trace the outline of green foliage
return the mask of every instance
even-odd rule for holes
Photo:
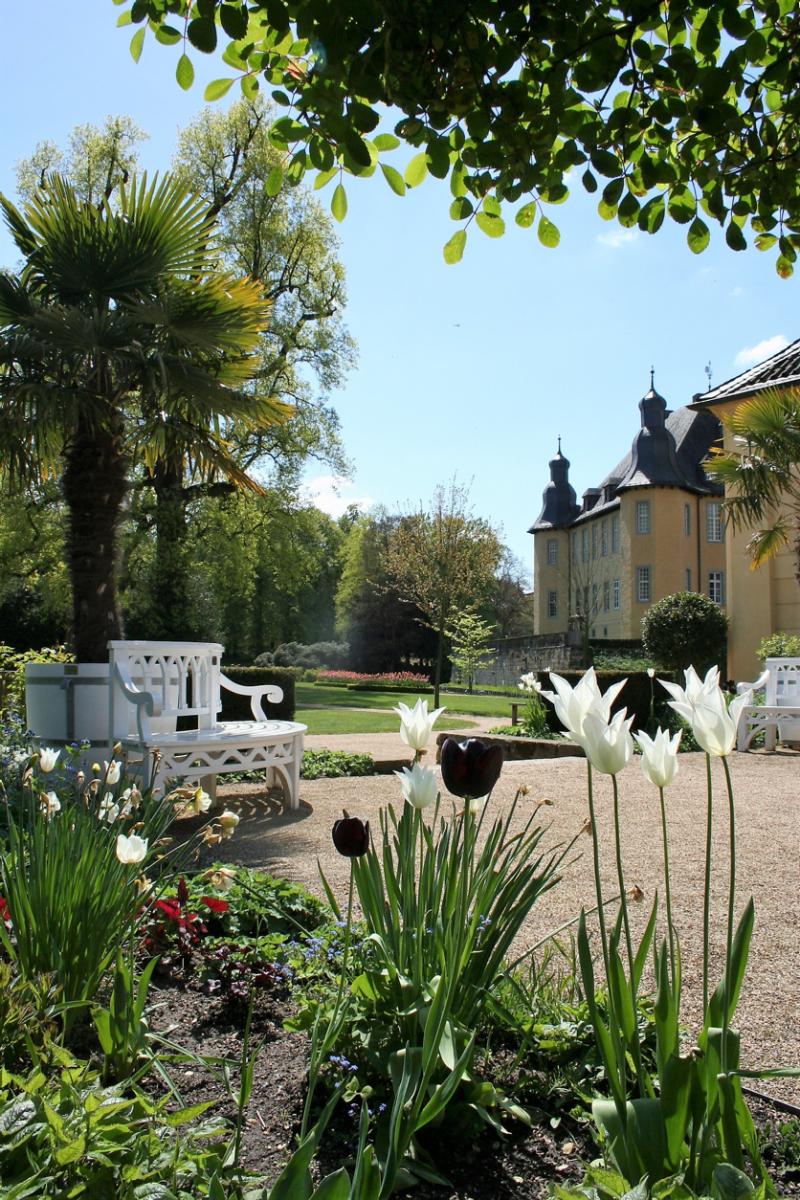
[[[135,1072],[148,1047],[148,1023],[144,1015],[150,981],[158,960],[153,959],[147,964],[136,982],[132,963],[126,963],[121,949],[117,954],[113,975],[111,994],[108,1006],[94,1005],[92,1016],[103,1055],[103,1078],[107,1081],[124,1081]]]
[[[470,221],[492,238],[504,232],[504,206],[523,202],[516,219],[547,247],[559,243],[552,210],[568,197],[571,173],[579,173],[585,191],[600,192],[599,216],[654,234],[666,217],[686,227],[689,248],[698,253],[709,243],[709,221],[718,223],[731,250],[743,250],[752,234],[759,249],[775,249],[779,275],[791,275],[796,258],[799,209],[791,178],[800,120],[792,51],[795,13],[792,3],[755,0],[720,7],[689,0],[666,14],[578,0],[532,14],[511,0],[492,5],[445,0],[434,7],[415,2],[398,12],[369,0],[343,24],[337,5],[305,0],[291,6],[256,0],[246,37],[241,29],[245,8],[220,0],[207,0],[202,17],[187,22],[183,53],[219,53],[228,74],[208,86],[206,98],[217,98],[237,76],[248,91],[261,81],[284,111],[270,133],[292,183],[313,170],[319,187],[336,178],[332,207],[337,219],[345,215],[343,173],[368,178],[403,141],[414,151],[403,178],[382,172],[395,191],[416,187],[429,176],[449,183],[452,218],[464,223],[445,247],[446,262],[459,261]],[[190,0],[137,0],[123,12],[121,22],[138,24],[130,49],[137,60],[145,33],[166,42],[178,40]],[[386,106],[399,111],[393,135],[381,131]],[[228,43],[219,49],[214,18],[218,12]],[[181,65],[179,83],[189,84],[189,68]]]
[[[56,1017],[58,1009],[58,993],[51,979],[45,976],[28,979],[17,973],[9,962],[0,960],[0,1067],[12,1071],[18,1071],[24,1062],[36,1060],[46,1044],[56,1033]]]
[[[769,657],[800,657],[800,635],[783,632],[778,632],[762,639],[756,651],[758,657],[762,663]]]
[[[262,937],[268,935],[290,935],[294,938],[300,932],[315,931],[330,915],[328,908],[302,885],[274,877],[262,871],[254,871],[239,867],[234,870],[232,880],[226,880],[224,895],[229,907],[228,912],[219,917],[225,936]],[[188,878],[188,905],[197,909],[203,896],[216,886],[220,871],[229,869],[218,863],[202,873]],[[173,896],[175,889],[171,888],[164,894]]]
[[[450,658],[462,681],[466,683],[467,691],[472,692],[476,671],[492,662],[494,652],[485,644],[494,634],[494,625],[485,621],[474,612],[467,609],[452,616],[447,635],[451,642]]]
[[[642,620],[642,637],[644,651],[657,662],[671,670],[683,670],[692,664],[701,675],[708,667],[724,662],[727,650],[728,619],[723,611],[706,596],[692,592],[681,592],[665,597],[651,606]]]
[[[84,1197],[114,1196],[116,1200],[140,1200],[144,1197],[219,1197],[219,1182],[215,1192],[212,1181],[222,1174],[226,1148],[222,1123],[202,1117],[209,1104],[167,1113],[165,1102],[155,1104],[142,1093],[123,1086],[105,1087],[91,1065],[55,1049],[58,1070],[46,1075],[38,1068],[25,1077],[0,1070],[0,1177],[8,1200],[37,1195]]]
[[[375,765],[371,755],[328,750],[305,750],[303,756],[303,761],[301,769],[301,778],[312,780],[321,778],[360,777],[374,774]]]
[[[349,657],[349,644],[328,641],[304,644],[293,642],[279,644],[274,651],[260,654],[255,660],[255,666],[269,666],[305,668],[340,668],[345,666]]]
[[[70,662],[74,661],[73,655],[64,647],[44,647],[40,649],[21,652],[16,651],[10,646],[0,643],[0,715],[23,712],[25,704],[25,667],[27,663]]]

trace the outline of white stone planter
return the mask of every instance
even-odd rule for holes
[[[55,747],[86,739],[99,748],[108,746],[109,713],[109,663],[78,664],[46,663],[25,665],[26,716],[28,727],[40,743]]]

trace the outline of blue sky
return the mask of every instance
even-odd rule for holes
[[[474,510],[500,528],[506,542],[529,568],[532,542],[526,531],[538,514],[550,460],[560,434],[578,494],[601,479],[626,451],[639,425],[638,401],[647,388],[652,363],[657,388],[675,408],[708,386],[704,369],[709,360],[716,385],[800,334],[795,322],[798,282],[778,279],[770,254],[730,252],[719,235],[701,257],[687,250],[683,228],[667,224],[653,237],[624,230],[597,217],[594,201],[580,190],[550,213],[562,232],[561,246],[551,251],[511,222],[503,240],[471,232],[463,262],[446,267],[440,249],[456,227],[448,218],[449,189],[432,178],[401,200],[377,177],[348,184],[349,213],[339,230],[348,283],[347,323],[359,346],[359,364],[333,402],[341,417],[344,442],[355,471],[336,496],[327,477],[312,484],[321,506],[334,510],[352,500],[384,504],[391,510],[414,505],[455,475],[470,487]],[[174,81],[175,52],[149,42],[137,67],[128,54],[129,31],[114,28],[118,12],[109,0],[83,0],[88,17],[76,21],[75,6],[54,0],[39,0],[4,12],[0,50],[0,94],[5,118],[0,159],[0,191],[14,195],[14,164],[45,138],[63,145],[75,124],[101,123],[108,114],[129,114],[150,136],[141,156],[149,170],[168,167],[178,131],[201,109],[204,83],[225,73],[214,60],[198,61],[195,88],[184,94]],[[11,243],[1,231],[0,263],[13,264]]]

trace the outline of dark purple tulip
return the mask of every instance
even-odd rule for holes
[[[470,738],[461,743],[450,737],[443,744],[441,752],[441,766],[443,782],[450,793],[465,799],[478,799],[490,793],[500,775],[504,759],[503,747],[498,744],[489,744],[477,738]]]
[[[360,857],[367,853],[369,848],[369,822],[365,822],[355,817],[346,817],[335,822],[332,831],[332,837],[335,848],[342,855],[346,857]]]

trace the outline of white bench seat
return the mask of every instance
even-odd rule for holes
[[[744,751],[748,749],[754,737],[763,731],[765,749],[774,751],[778,735],[782,742],[800,742],[800,658],[766,658],[765,670],[755,682],[737,684],[738,694],[751,689],[755,695],[763,694],[764,703],[753,703],[742,710],[737,729],[737,750]]]
[[[219,643],[136,642],[110,641],[110,717],[111,743],[120,742],[131,765],[138,763],[145,783],[155,770],[155,786],[163,786],[168,779],[202,780],[213,797],[218,773],[264,770],[268,786],[280,778],[290,807],[298,808],[300,772],[306,726],[295,722],[268,719],[263,710],[263,701],[280,702],[283,690],[273,685],[248,687],[231,682],[220,672],[222,647]],[[219,721],[222,688],[250,698],[254,720]],[[192,720],[191,728],[179,729],[178,722]]]

